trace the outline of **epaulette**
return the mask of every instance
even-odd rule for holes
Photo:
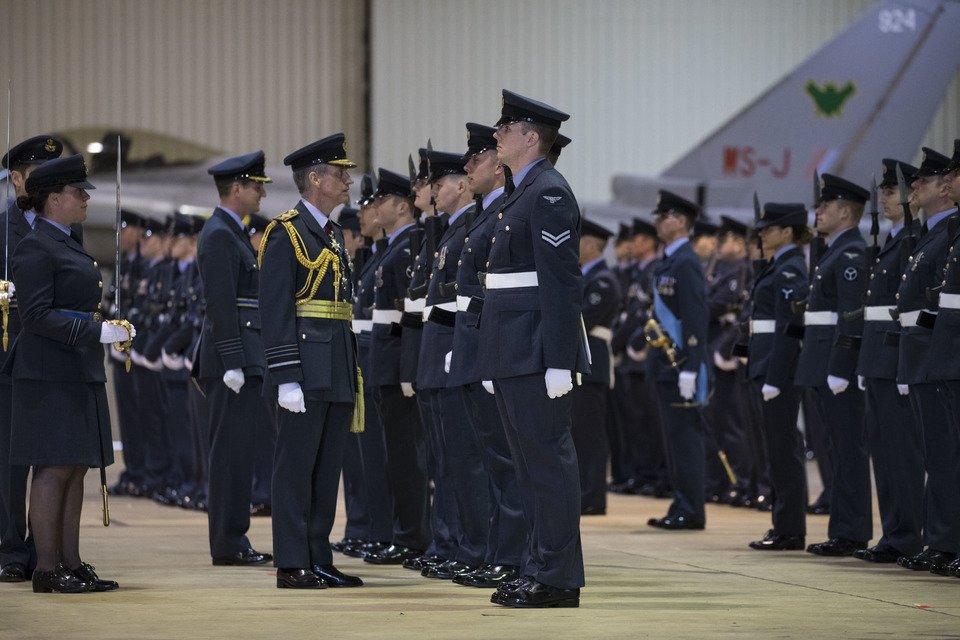
[[[295,209],[283,212],[274,218],[276,221],[283,222],[291,220],[301,213]]]

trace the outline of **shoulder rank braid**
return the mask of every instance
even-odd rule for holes
[[[309,271],[304,287],[296,293],[296,306],[311,301],[316,293],[327,271],[328,267],[332,268],[333,274],[334,294],[335,302],[338,298],[342,276],[341,272],[339,256],[328,248],[324,248],[315,260],[310,260],[305,251],[304,242],[291,221],[300,213],[295,210],[289,210],[278,216],[267,226],[258,253],[258,266],[262,266],[262,259],[269,236],[274,227],[279,223],[285,228],[289,236],[298,262]]]

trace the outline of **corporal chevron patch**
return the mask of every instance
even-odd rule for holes
[[[558,247],[570,238],[571,234],[570,230],[564,231],[556,235],[551,234],[545,230],[542,230],[541,235],[543,240],[554,247]]]

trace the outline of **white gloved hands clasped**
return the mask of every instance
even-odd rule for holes
[[[401,382],[400,384],[402,393],[405,397],[409,398],[414,396],[416,392],[411,382]]]
[[[161,361],[168,370],[175,371],[183,369],[184,365],[184,356],[172,355],[166,352],[164,348],[161,351]]]
[[[245,378],[242,369],[230,369],[232,370],[227,370],[223,376],[223,383],[235,393],[239,393],[245,382]]]
[[[452,357],[452,351],[448,351],[445,355],[444,364],[444,369],[445,373],[450,373]]]
[[[495,394],[494,386],[492,380],[483,380],[481,383],[484,389],[491,395]]]
[[[693,400],[696,392],[696,383],[697,373],[689,371],[680,371],[678,379],[678,389],[681,397],[686,400]]]
[[[554,399],[562,396],[572,390],[573,384],[571,372],[567,370],[548,368],[545,374],[545,381],[547,394],[549,398]]]
[[[827,378],[827,383],[830,390],[834,395],[837,395],[844,392],[849,386],[849,381],[850,380],[830,375]]]
[[[298,382],[280,384],[278,388],[278,402],[279,406],[291,412],[298,413],[303,413],[306,411],[304,394]]]
[[[862,391],[866,391],[865,376],[859,375],[857,377],[857,384],[858,388]]]
[[[761,393],[764,401],[769,401],[775,398],[780,395],[781,391],[779,388],[768,384],[764,384],[761,389]]]
[[[131,349],[130,354],[130,358],[133,363],[139,366],[154,372],[159,372],[163,370],[163,365],[160,358],[154,361],[149,360],[143,355],[134,349]]]
[[[122,326],[105,322],[101,324],[101,330],[99,342],[103,344],[108,344],[127,341],[128,339],[132,339],[136,336],[136,332],[131,325],[132,332],[128,332],[126,328]]]
[[[901,396],[905,396],[909,394],[909,385],[905,384],[897,384],[897,388],[898,392]]]

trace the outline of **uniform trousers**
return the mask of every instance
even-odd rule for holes
[[[263,504],[270,505],[272,501],[271,492],[273,464],[278,426],[277,421],[277,404],[273,398],[263,398],[258,411],[258,420],[255,435],[255,456],[253,481],[251,498],[252,504]]]
[[[572,435],[576,449],[578,462],[581,492],[581,511],[585,508],[605,509],[607,486],[606,478],[609,447],[606,430],[600,427],[605,423],[607,397],[609,393],[609,386],[601,382],[585,382],[571,390],[572,402]]]
[[[683,517],[695,523],[705,523],[704,499],[705,495],[705,447],[703,439],[704,424],[701,409],[697,407],[681,406],[684,402],[675,381],[658,381],[657,385],[667,458],[667,467],[670,481],[674,494],[674,499],[668,510],[667,517]]]
[[[205,500],[208,493],[210,446],[210,420],[208,403],[207,399],[195,384],[189,384],[188,389],[188,406],[193,430],[191,437],[193,444],[193,457],[185,493],[195,499],[203,498]]]
[[[354,403],[307,401],[305,413],[293,413],[281,408],[278,414],[279,427],[274,463],[272,505],[274,565],[281,568],[309,568],[314,565],[328,565],[333,563],[329,537],[334,521],[344,445],[349,431],[354,409]]]
[[[833,478],[830,495],[830,516],[827,535],[831,539],[842,538],[853,541],[865,542],[872,538],[872,493],[870,483],[870,468],[864,417],[864,399],[854,380],[843,393],[835,394],[827,387],[816,387],[821,400],[830,443]]]
[[[11,421],[11,407],[12,385],[8,383],[0,383],[0,567],[13,563],[22,563],[30,572],[36,565],[36,553],[32,533],[28,534],[28,524],[26,503],[27,483],[30,466],[10,464]]]
[[[813,452],[822,484],[822,492],[813,503],[830,508],[830,497],[832,493],[834,461],[834,452],[829,443],[829,436],[825,421],[824,410],[820,395],[815,388],[804,388],[801,394],[801,403],[804,417],[806,448]]]
[[[778,396],[762,404],[762,422],[773,495],[772,523],[774,534],[804,536],[806,532],[805,524],[807,499],[804,448],[803,439],[797,425],[801,391],[792,385],[786,385]],[[762,379],[758,378],[753,382],[756,395],[761,398]]]
[[[953,414],[947,385],[941,383],[922,383],[910,385],[909,396],[914,413],[923,435],[925,467],[927,477],[924,495],[925,510],[924,527],[924,543],[930,548],[938,551],[955,553],[960,539],[960,502],[957,495],[957,489],[960,485],[960,435],[957,424],[957,416]]]
[[[449,484],[444,477],[446,469],[442,465],[442,436],[440,432],[441,426],[436,418],[437,414],[433,408],[435,389],[421,389],[415,395],[428,444],[428,475],[433,484],[432,502],[429,513],[431,534],[432,538],[425,554],[437,556],[447,559],[453,559],[457,551],[457,541],[460,535],[455,518],[456,508],[452,501]]]
[[[892,547],[904,555],[914,556],[922,550],[924,469],[923,462],[922,435],[913,414],[909,397],[898,394],[895,380],[867,378],[865,382],[866,390],[866,424],[869,448],[872,459],[882,530],[882,536],[878,544]]]
[[[391,542],[393,528],[393,500],[390,492],[386,446],[383,426],[377,409],[379,389],[364,386],[365,416],[364,432],[347,434],[343,462],[344,499],[347,515],[347,521],[344,534],[344,538],[380,542]]]
[[[560,589],[584,587],[583,558],[579,527],[580,511],[579,471],[571,430],[572,399],[570,394],[552,399],[547,396],[543,373],[494,380],[497,401],[514,464],[530,534],[526,561],[521,571],[542,583]]]
[[[210,450],[208,503],[210,548],[212,557],[230,556],[252,547],[245,533],[249,530],[255,435],[263,379],[258,376],[249,376],[239,393],[234,393],[219,379],[204,379],[208,402],[210,422]]]
[[[190,420],[188,401],[188,382],[176,380],[164,382],[166,403],[163,418],[163,433],[168,455],[169,465],[166,477],[167,485],[182,493],[192,466],[195,453],[192,446],[193,429]]]
[[[377,408],[383,428],[383,435],[385,443],[387,479],[393,507],[392,518],[392,533],[389,538],[393,544],[424,551],[431,543],[429,482],[428,471],[428,444],[416,397],[408,398],[403,395],[400,385],[388,385],[379,387]]]
[[[143,425],[136,382],[137,378],[132,365],[130,374],[126,372],[125,364],[109,358],[113,368],[113,381],[116,401],[118,424],[123,450],[123,456],[125,469],[120,476],[121,483],[131,483],[137,487],[142,487],[145,483],[145,459]]]
[[[170,470],[169,453],[164,428],[164,417],[166,410],[165,389],[161,382],[160,373],[133,364],[131,371],[136,380],[137,398],[139,405],[137,418],[140,422],[144,448],[144,483],[149,490],[161,490],[167,486],[168,474]]]
[[[719,446],[726,454],[730,465],[737,479],[736,485],[731,485],[729,478],[718,456],[713,452],[706,452],[707,494],[723,494],[735,488],[744,493],[747,489],[748,480],[754,473],[754,463],[750,448],[750,442],[747,432],[747,409],[744,405],[745,399],[741,389],[745,383],[741,372],[737,370],[727,371],[714,368],[714,393],[710,403],[704,410],[709,425]]]
[[[527,527],[524,519],[517,478],[506,435],[495,397],[484,389],[481,383],[472,383],[462,387],[464,402],[475,433],[480,443],[482,456],[489,483],[491,512],[487,545],[484,562],[493,565],[520,565],[527,547]]]

